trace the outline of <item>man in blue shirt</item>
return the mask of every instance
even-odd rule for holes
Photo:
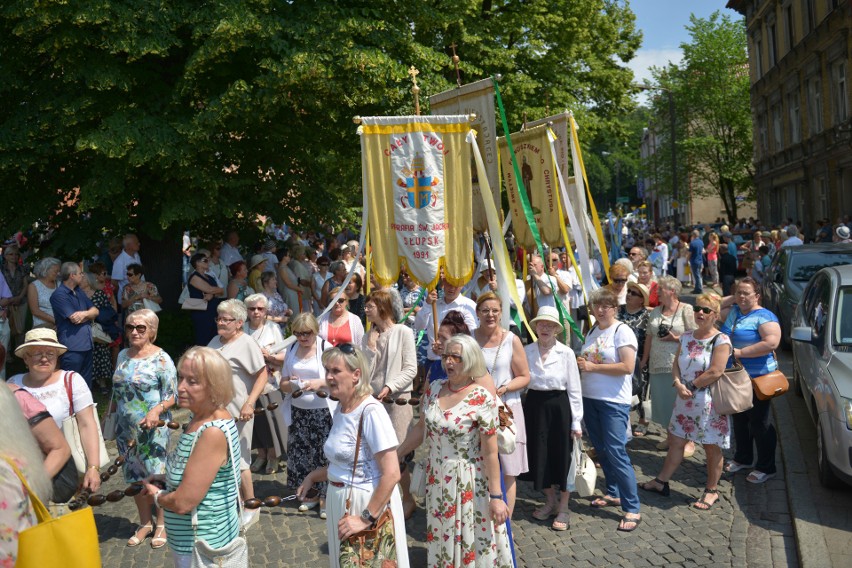
[[[692,274],[695,284],[692,294],[699,294],[703,293],[703,283],[702,274],[704,262],[703,260],[704,246],[698,230],[693,230],[691,236],[691,240],[689,244],[689,261]]]
[[[60,368],[67,371],[77,371],[90,387],[93,375],[92,358],[93,342],[91,324],[100,312],[88,297],[78,286],[85,276],[80,266],[73,262],[66,262],[61,265],[60,273],[61,283],[50,297],[57,328],[57,339],[69,349],[60,357]]]

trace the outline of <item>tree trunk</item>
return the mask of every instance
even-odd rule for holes
[[[143,234],[138,235],[141,247],[140,253],[146,273],[146,280],[155,284],[163,300],[161,307],[168,310],[180,308],[177,301],[182,289],[182,231],[178,228],[170,228],[164,232],[162,237],[156,240]]]

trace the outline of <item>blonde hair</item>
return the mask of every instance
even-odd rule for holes
[[[493,291],[489,291],[481,295],[477,298],[476,305],[476,310],[478,311],[482,304],[488,301],[497,301],[502,309],[502,305],[500,297]]]
[[[696,304],[699,302],[703,302],[713,309],[717,315],[720,313],[721,305],[721,297],[714,293],[704,293],[696,296]]]
[[[315,334],[319,334],[319,326],[317,320],[313,314],[308,312],[301,312],[291,320],[290,329],[292,333],[303,331],[310,331]]]
[[[181,357],[177,364],[178,371],[185,361],[191,365],[196,378],[208,388],[212,403],[218,408],[223,408],[231,402],[235,395],[233,383],[233,373],[229,363],[218,351],[212,348],[200,346],[195,346],[186,351]]]
[[[126,318],[126,323],[130,323],[130,320],[141,319],[147,327],[150,341],[152,343],[156,340],[158,331],[159,319],[155,312],[149,309],[140,309],[129,314]]]
[[[15,395],[10,388],[4,385],[0,385],[0,458],[10,458],[20,470],[31,489],[43,502],[47,502],[52,495],[52,483],[44,467],[44,457],[34,437],[18,403]]]
[[[324,367],[333,361],[341,359],[351,373],[360,370],[360,377],[355,389],[355,394],[359,396],[367,396],[373,393],[371,382],[371,377],[369,371],[369,364],[366,357],[359,348],[353,346],[353,352],[348,354],[338,347],[323,352],[321,360]]]

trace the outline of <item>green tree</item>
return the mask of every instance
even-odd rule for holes
[[[201,3],[184,0],[9,0],[0,9],[0,183],[8,196],[0,215],[0,225],[8,231],[42,219],[55,228],[54,250],[70,255],[86,252],[104,228],[133,228],[157,241],[173,243],[183,227],[218,233],[226,226],[248,226],[259,213],[303,227],[356,221],[361,199],[359,147],[352,116],[412,114],[408,65],[418,66],[424,96],[445,89],[456,83],[447,45],[457,43],[465,82],[500,72],[513,127],[519,126],[523,111],[542,116],[544,109],[574,108],[589,133],[614,121],[611,117],[632,106],[628,95],[631,73],[625,66],[641,41],[627,2],[611,0],[532,0],[524,3],[490,0],[424,3],[387,1],[281,2],[270,0],[223,0]]]
[[[730,221],[735,222],[737,218],[737,196],[743,196],[748,200],[754,200],[752,157],[753,153],[752,124],[751,120],[746,28],[742,18],[733,19],[717,11],[706,19],[691,17],[687,28],[691,37],[690,42],[681,44],[684,56],[680,64],[653,71],[659,85],[671,91],[675,100],[677,128],[678,173],[682,189],[689,178],[693,194],[718,196],[722,201]],[[659,156],[668,156],[670,151],[668,102],[666,95],[653,98],[653,108],[662,138],[658,151]],[[656,159],[656,175],[664,187],[670,187],[671,167],[665,159]]]

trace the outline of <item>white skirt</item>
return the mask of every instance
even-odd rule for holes
[[[337,487],[329,483],[326,499],[327,527],[330,567],[339,568],[339,555],[340,541],[338,537],[338,523],[345,513],[345,503],[350,490],[350,486]],[[394,487],[390,501],[394,524],[394,528],[397,551],[397,568],[409,568],[406,531],[402,503],[398,487]],[[372,492],[357,488],[352,489],[351,515],[359,515],[366,508],[372,496]]]

